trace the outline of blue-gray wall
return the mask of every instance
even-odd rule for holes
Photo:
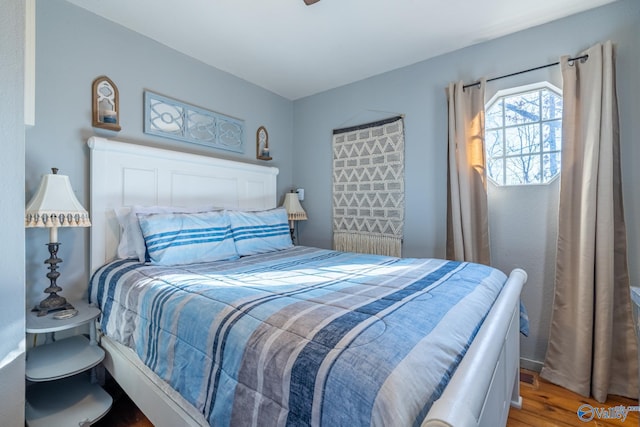
[[[294,185],[305,188],[306,196],[304,204],[310,219],[299,226],[301,244],[330,248],[331,244],[331,130],[401,113],[405,114],[406,201],[403,255],[415,257],[441,257],[445,256],[447,108],[444,88],[452,81],[474,82],[481,76],[493,77],[554,62],[563,54],[574,55],[600,41],[613,40],[617,48],[617,69],[622,145],[624,190],[632,281],[640,285],[640,194],[635,183],[640,182],[640,145],[640,113],[639,56],[640,1],[624,0],[606,6],[495,40],[483,43],[381,75],[296,101],[294,105],[294,146],[293,169]],[[553,253],[555,249],[555,220],[558,186],[556,181],[551,186],[531,188],[490,189],[493,264],[507,272],[518,265],[529,271],[529,281],[522,295],[532,320],[532,335],[522,339],[522,355],[535,369],[543,359],[546,349],[550,311],[553,295]],[[555,68],[489,83],[487,87],[487,100],[499,89],[547,80],[561,87],[559,69]]]
[[[54,166],[69,177],[80,202],[88,209],[89,152],[85,142],[89,136],[98,135],[162,147],[178,147],[182,150],[251,162],[260,162],[255,159],[255,132],[263,124],[269,131],[272,161],[260,163],[280,168],[277,192],[282,195],[290,188],[292,181],[292,102],[234,76],[211,67],[62,0],[38,0],[36,20],[37,30],[36,57],[36,125],[27,131],[26,154],[26,198],[31,197],[37,188],[41,176]],[[143,90],[150,90],[185,102],[245,120],[245,155],[147,135],[143,133]],[[88,230],[63,228],[58,231],[61,244],[59,255],[64,261],[60,266],[61,278],[58,282],[63,288],[63,295],[76,299],[86,296],[88,272]],[[106,74],[119,88],[121,132],[114,132],[91,128],[91,86],[94,78]],[[46,286],[46,271],[43,262],[49,255],[44,245],[48,240],[48,232],[38,229],[26,229],[27,299],[30,306],[44,297],[42,291]],[[225,41],[212,39],[211,44]]]
[[[0,188],[0,235],[3,243],[0,249],[2,272],[0,279],[0,288],[3,296],[0,300],[0,425],[19,426],[24,424],[25,315],[24,268],[24,174],[25,143],[24,130],[24,80],[25,4],[24,0],[0,0],[0,11],[0,81],[0,144],[2,151],[0,158],[0,174],[2,181]]]

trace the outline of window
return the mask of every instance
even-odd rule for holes
[[[487,167],[487,175],[498,185],[514,185],[545,184],[554,179],[560,171],[561,149],[562,95],[558,89],[547,83],[541,83],[499,92],[486,104],[485,125],[485,143]]]

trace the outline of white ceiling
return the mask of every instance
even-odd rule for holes
[[[615,1],[611,0],[321,0],[310,7],[301,0],[125,0],[66,0],[211,65],[292,100],[297,99],[421,61],[438,55],[554,20]]]

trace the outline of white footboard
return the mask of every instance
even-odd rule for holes
[[[519,269],[511,271],[508,281],[441,397],[435,402],[421,427],[496,427],[506,425],[510,405],[520,409],[521,399],[519,392],[519,310],[520,292],[527,279],[526,271]]]

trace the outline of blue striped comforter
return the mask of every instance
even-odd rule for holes
[[[102,308],[101,328],[109,337],[135,350],[141,360],[199,410],[212,426],[372,426],[419,426],[434,401],[439,397],[507,279],[500,271],[481,265],[432,259],[404,259],[297,247],[287,250],[245,257],[238,260],[170,267],[147,266],[131,260],[120,260],[106,265],[93,274],[89,298]]]

